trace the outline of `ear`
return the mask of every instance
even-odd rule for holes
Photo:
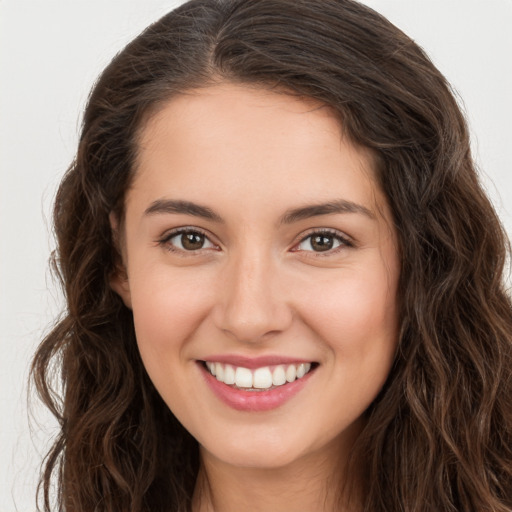
[[[114,249],[117,254],[114,271],[111,273],[109,282],[111,289],[117,293],[121,298],[128,309],[132,309],[131,296],[129,281],[124,261],[126,260],[126,252],[120,231],[120,225],[117,217],[112,211],[109,216],[109,219],[112,232],[112,237],[114,245]]]

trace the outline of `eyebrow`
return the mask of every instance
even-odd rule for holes
[[[350,201],[341,199],[315,205],[309,205],[289,210],[283,215],[280,221],[281,224],[288,224],[312,217],[331,214],[350,213],[362,214],[375,221],[376,215],[370,210],[364,206]]]
[[[165,214],[184,214],[202,218],[218,222],[223,222],[223,219],[219,215],[209,208],[189,201],[165,199],[159,199],[155,201],[145,210],[144,215]]]
[[[376,218],[375,214],[365,206],[346,200],[341,199],[319,204],[305,206],[287,210],[281,218],[278,224],[289,224],[312,217],[331,214],[350,213],[362,214],[373,220]],[[208,207],[189,201],[181,200],[163,199],[159,199],[155,201],[145,210],[144,215],[167,214],[184,214],[202,218],[221,223],[225,222],[221,216]]]

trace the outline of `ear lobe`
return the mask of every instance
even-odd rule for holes
[[[129,309],[132,309],[131,295],[129,283],[129,280],[123,260],[123,252],[120,241],[119,230],[119,223],[117,218],[112,211],[109,216],[109,219],[112,231],[112,238],[115,250],[117,254],[115,264],[115,268],[110,277],[109,283],[112,290],[118,294]]]

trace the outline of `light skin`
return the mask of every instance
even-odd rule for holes
[[[330,109],[315,102],[261,89],[224,83],[174,97],[152,117],[142,131],[135,179],[126,199],[126,217],[121,228],[113,218],[113,228],[120,230],[124,270],[111,283],[133,313],[139,350],[148,374],[170,409],[199,442],[202,465],[194,498],[194,511],[340,511],[333,483],[343,481],[350,449],[364,425],[363,414],[383,386],[392,364],[397,342],[397,287],[400,262],[390,209],[375,180],[372,155],[348,142]],[[296,358],[316,363],[303,388],[280,406],[266,411],[239,411],[220,400],[205,383],[203,362],[220,353],[254,358],[267,355]]]

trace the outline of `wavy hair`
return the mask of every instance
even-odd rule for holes
[[[197,444],[164,404],[147,376],[137,349],[132,315],[108,284],[120,261],[109,223],[111,211],[122,217],[124,198],[134,176],[138,136],[150,115],[176,94],[220,81],[256,85],[318,100],[337,111],[344,130],[352,142],[370,149],[378,162],[378,179],[392,209],[401,252],[399,349],[386,385],[367,412],[368,422],[354,449],[365,470],[364,512],[511,512],[512,506],[512,307],[503,279],[508,247],[504,230],[480,185],[471,155],[467,125],[445,78],[411,39],[374,11],[351,0],[190,0],[149,27],[112,60],[93,88],[85,110],[77,154],[62,181],[55,200],[54,218],[57,246],[52,260],[67,299],[67,311],[39,346],[31,373],[40,396],[59,421],[60,431],[43,464],[39,490],[43,510],[50,512],[52,485],[56,485],[58,510],[69,512],[156,512],[189,510],[199,464]]]

